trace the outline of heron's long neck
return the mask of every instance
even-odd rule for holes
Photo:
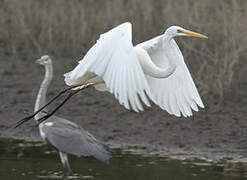
[[[47,89],[52,79],[53,75],[53,69],[52,64],[50,64],[45,66],[45,75],[44,79],[41,84],[36,100],[34,111],[40,110],[39,109],[43,106],[44,106],[46,102],[46,97]],[[41,114],[43,113],[38,113],[35,117],[36,120],[41,117]],[[46,110],[45,108],[44,110]]]

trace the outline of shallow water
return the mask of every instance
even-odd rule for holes
[[[198,180],[236,180],[247,179],[247,163],[225,163],[224,161],[216,163],[214,162],[195,159],[178,160],[167,157],[161,157],[157,155],[147,156],[139,153],[138,149],[131,148],[126,150],[115,149],[113,156],[109,164],[103,164],[91,158],[79,158],[72,156],[69,157],[72,169],[74,173],[70,178],[73,179],[90,179],[113,180]],[[23,142],[25,141],[1,138],[0,141],[0,180],[24,180],[47,179],[63,179],[62,167],[58,155],[43,143]]]

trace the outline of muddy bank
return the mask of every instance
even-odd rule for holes
[[[148,149],[165,150],[174,153],[194,153],[215,158],[219,156],[238,157],[239,159],[247,157],[247,133],[246,112],[247,98],[231,98],[230,94],[228,99],[223,102],[221,106],[217,105],[219,100],[207,97],[203,97],[205,103],[207,108],[201,110],[191,118],[177,118],[169,115],[158,107],[146,108],[146,112],[137,113],[126,110],[121,106],[118,103],[111,94],[104,92],[99,92],[90,88],[72,98],[56,115],[70,120],[79,124],[98,138],[110,144],[127,145],[137,145]],[[44,74],[44,69],[33,63],[35,60],[23,60],[11,58],[5,58],[0,63],[0,74],[1,78],[0,91],[1,102],[0,109],[0,135],[3,136],[28,139],[36,140],[40,140],[38,130],[33,120],[17,129],[12,128],[13,124],[18,120],[22,118],[29,112],[33,111],[34,104],[37,93]],[[54,96],[61,88],[65,87],[63,81],[63,73],[75,67],[76,61],[62,58],[54,58],[54,78],[48,94],[48,99]],[[242,92],[244,97],[244,87]]]

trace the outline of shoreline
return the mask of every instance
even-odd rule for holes
[[[76,123],[92,134],[98,139],[108,144],[122,144],[146,146],[149,151],[153,149],[164,150],[166,151],[191,154],[192,153],[202,155],[211,159],[217,159],[218,157],[231,156],[236,159],[243,159],[247,158],[247,125],[246,121],[247,109],[247,103],[244,97],[239,100],[233,100],[234,94],[230,94],[228,98],[220,105],[215,104],[218,100],[206,96],[202,96],[203,100],[206,105],[206,109],[200,109],[199,112],[193,112],[193,116],[189,118],[177,118],[169,114],[153,104],[151,108],[145,108],[144,112],[137,113],[124,109],[110,93],[96,91],[92,87],[78,94],[65,104],[55,115],[72,121]],[[33,121],[28,122],[17,129],[12,128],[16,122],[26,116],[26,112],[32,113],[37,93],[44,74],[44,69],[31,62],[21,60],[17,62],[11,58],[7,61],[1,61],[0,66],[4,64],[5,71],[0,72],[2,79],[0,86],[1,105],[0,106],[0,136],[28,139],[39,139],[39,133]],[[55,94],[65,87],[63,80],[63,75],[66,70],[71,68],[71,62],[66,59],[62,59],[64,63],[60,63],[61,58],[54,59],[54,78],[51,85],[48,90],[48,99],[52,98]],[[240,95],[245,93],[245,89],[241,89]],[[17,66],[13,74],[13,66]],[[56,102],[51,108],[57,106]],[[25,72],[28,68],[28,73]]]

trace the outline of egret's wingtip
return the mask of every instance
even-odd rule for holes
[[[204,104],[203,103],[198,106],[201,108],[205,108]]]
[[[128,22],[125,22],[117,26],[118,27],[129,29],[133,28],[132,27],[132,24],[131,23],[127,21]]]
[[[179,113],[172,113],[174,114],[170,113],[168,114],[175,115],[177,117],[181,117],[181,113],[177,114]]]
[[[127,21],[123,23],[122,24],[122,25],[131,26],[132,26],[131,22]]]

